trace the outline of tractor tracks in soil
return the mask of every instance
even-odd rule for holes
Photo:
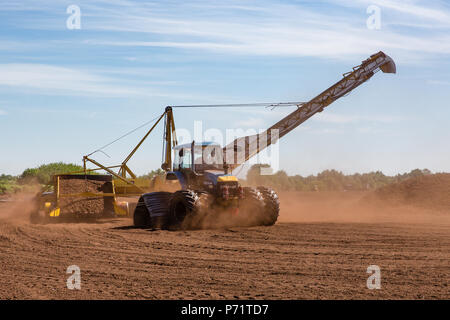
[[[0,264],[3,275],[0,280],[0,298],[5,299],[201,299],[287,299],[332,298],[345,299],[398,298],[450,298],[448,284],[449,275],[450,229],[448,225],[432,224],[420,224],[324,222],[310,223],[278,223],[272,227],[235,228],[211,230],[179,231],[150,230],[132,228],[130,219],[112,219],[94,223],[62,223],[38,225],[6,220],[0,222]],[[367,267],[374,264],[381,267],[382,290],[366,289]],[[82,290],[68,290],[66,268],[75,264],[81,268]]]

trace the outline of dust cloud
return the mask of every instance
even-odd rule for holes
[[[17,193],[7,197],[2,197],[0,203],[0,220],[19,223],[29,223],[29,218],[31,213],[34,208],[34,203],[33,199],[37,193],[31,192],[25,192],[23,193]]]
[[[281,206],[279,222],[316,222],[375,223],[379,222],[408,223],[450,223],[450,207],[447,211],[428,208],[424,208],[407,204],[393,204],[379,200],[374,202],[369,192],[282,192],[279,194]]]
[[[280,204],[280,213],[277,223],[308,223],[312,222],[343,223],[414,223],[423,224],[428,223],[435,224],[450,225],[450,174],[436,174],[418,177],[401,182],[392,184],[374,191],[323,192],[279,192]],[[34,207],[33,198],[36,193],[29,192],[15,194],[8,197],[2,197],[0,203],[0,220],[4,220],[20,222],[28,222],[30,214]],[[245,215],[245,210],[241,210],[235,215],[229,211],[222,212],[216,212],[212,215],[206,214],[196,217],[197,221],[189,221],[190,224],[202,229],[227,228],[237,224],[241,226],[254,225],[255,221]],[[127,199],[130,203],[131,213],[133,213],[136,199]]]

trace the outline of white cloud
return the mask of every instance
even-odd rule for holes
[[[107,79],[90,73],[69,68],[59,67],[49,65],[35,64],[2,64],[0,67],[0,86],[17,87],[26,89],[49,90],[54,90],[60,92],[72,92],[90,94],[129,94],[133,93],[126,89],[118,87],[112,87],[105,85]]]
[[[308,56],[350,60],[382,50],[391,55],[400,63],[414,63],[426,61],[432,55],[440,56],[450,54],[450,7],[444,1],[392,0],[328,0],[319,1],[312,6],[307,2],[282,3],[264,0],[246,2],[231,0],[224,3],[198,0],[178,2],[145,2],[122,0],[80,0],[79,4],[83,13],[83,30],[101,32],[84,43],[93,45],[139,47],[163,47],[180,49],[210,51],[230,54],[292,56]],[[61,29],[59,11],[50,0],[42,0],[42,12],[52,14],[40,20],[27,21],[27,28],[46,29]],[[368,16],[365,9],[371,4],[376,4],[382,8],[382,29],[375,31],[366,29],[366,20]],[[6,0],[4,6],[8,10],[24,10],[28,7],[39,10],[31,0],[21,1],[21,5]],[[421,28],[421,33],[414,29],[405,31],[404,27]],[[122,32],[128,32],[125,41]]]
[[[393,0],[371,0],[369,1],[364,1],[364,2],[378,5],[384,8],[392,9],[404,14],[434,21],[450,25],[450,17],[449,12],[444,11],[445,8],[430,8],[430,1],[422,1],[423,5],[418,5],[419,1],[409,1],[401,0],[403,1]]]
[[[391,15],[396,14],[395,18],[401,19],[408,18],[410,22],[415,18],[415,20],[419,19],[425,21],[434,22],[436,28],[440,24],[450,26],[450,14],[448,5],[441,1],[417,0],[334,0],[335,3],[339,3],[348,7],[366,8],[370,5],[376,5],[380,7],[382,11],[381,13],[388,13]]]
[[[3,110],[0,109],[0,116],[8,114],[7,113],[7,112]]]
[[[161,85],[163,86],[175,84],[173,82],[164,81],[160,82],[144,81],[139,82],[135,85],[132,83],[125,84],[123,79],[108,77],[81,69],[70,68],[50,65],[38,64],[0,64],[0,86],[22,90],[33,90],[41,94],[54,95],[76,95],[118,97],[137,97],[135,96],[152,97],[156,96],[163,97],[177,97],[192,98],[192,96],[166,92],[160,89],[152,88],[151,85]]]
[[[290,5],[264,2],[251,2],[241,9],[236,1],[226,5],[213,5],[200,2],[184,2],[181,9],[159,6],[155,4],[148,6],[137,4],[132,9],[122,10],[112,8],[106,12],[104,17],[99,17],[89,26],[95,30],[118,32],[124,31],[138,34],[138,40],[105,40],[92,39],[86,43],[111,46],[148,47],[161,47],[202,50],[250,55],[305,56],[345,59],[373,53],[381,49],[391,53],[403,62],[414,62],[424,58],[430,54],[450,54],[450,36],[446,33],[434,33],[429,28],[426,36],[410,33],[398,32],[393,28],[385,27],[378,31],[367,30],[365,23],[366,17],[365,12],[356,15],[350,10],[344,14],[333,14],[328,11],[320,11],[300,4]],[[398,23],[409,23],[418,17],[433,22],[433,26],[450,27],[450,12],[444,8],[435,9],[424,3],[420,5],[409,2],[389,1],[374,1],[394,16],[393,20],[383,20],[383,25]],[[360,1],[354,3],[347,0],[339,3],[360,9],[370,2]],[[201,4],[207,5],[209,14],[201,15],[194,9]]]

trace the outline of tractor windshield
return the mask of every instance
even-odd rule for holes
[[[194,163],[196,172],[202,172],[206,170],[223,170],[223,156],[222,149],[219,145],[213,144],[207,145],[196,145],[194,148]]]
[[[194,147],[192,144],[186,145],[177,146],[175,150],[174,168],[175,170],[188,169],[192,169],[200,173],[206,170],[223,170],[223,154],[221,146],[217,144],[209,143],[205,143],[201,144],[196,144]]]
[[[174,166],[176,169],[190,169],[192,166],[192,159],[191,152],[190,148],[182,148],[176,151],[175,153],[175,157]]]

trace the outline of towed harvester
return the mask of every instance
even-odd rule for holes
[[[104,217],[125,216],[129,216],[129,210],[128,203],[118,201],[116,196],[114,182],[111,175],[83,174],[64,174],[54,175],[51,182],[45,187],[44,191],[35,198],[34,210],[31,212],[30,219],[32,223],[40,223],[53,221],[63,219],[80,219],[84,220],[95,219]]]

